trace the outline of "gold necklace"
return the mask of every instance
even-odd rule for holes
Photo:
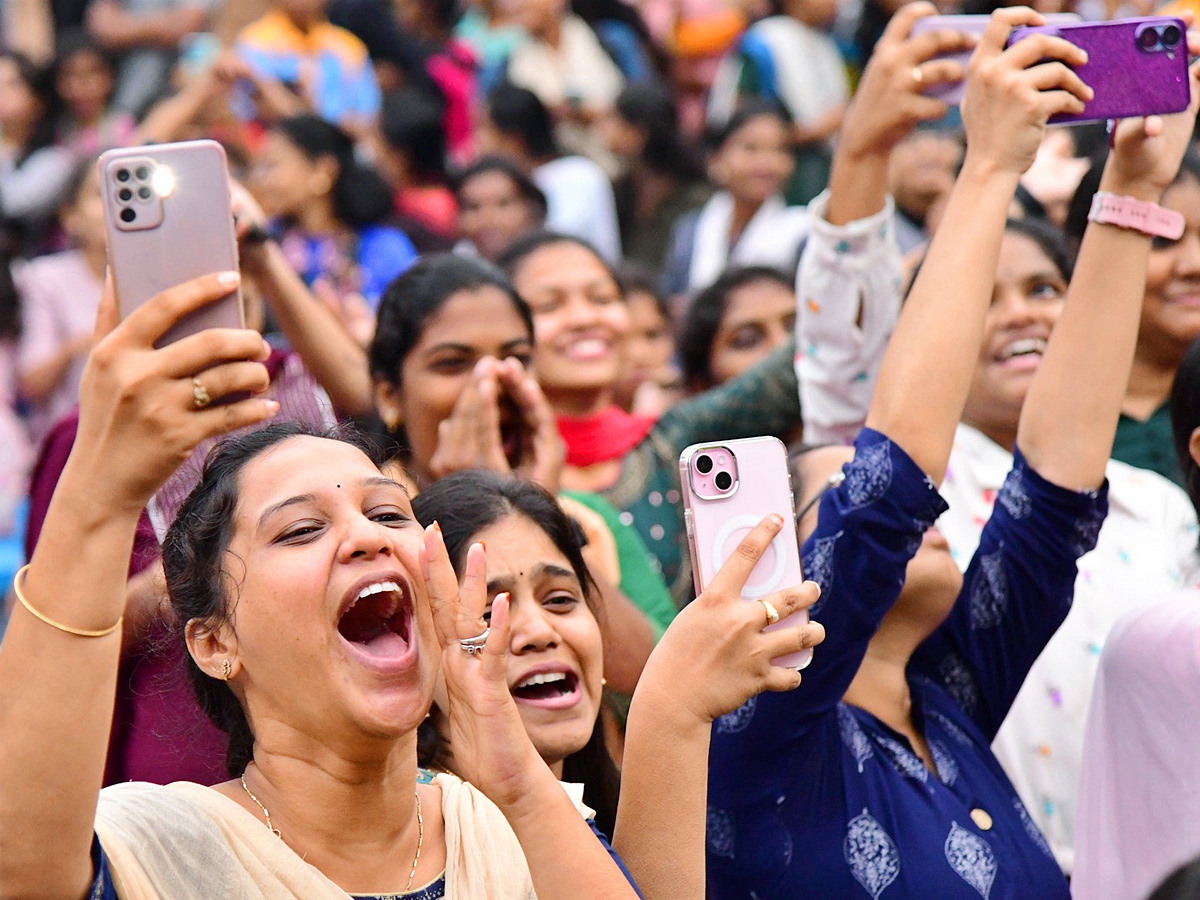
[[[415,856],[408,880],[403,893],[407,894],[411,888],[421,855],[423,843],[423,819],[419,792],[414,792],[416,804],[416,811],[418,826],[418,842]],[[263,812],[267,827],[274,835],[282,840],[281,831],[272,825],[270,813],[259,799],[255,795],[248,786],[243,772],[240,778],[242,788],[249,797]]]

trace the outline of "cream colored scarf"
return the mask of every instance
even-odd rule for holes
[[[349,895],[286,846],[257,818],[221,793],[195,784],[179,783],[166,787],[133,782],[101,790],[95,831],[107,856],[114,885],[121,900],[212,900],[216,898],[261,898],[265,900],[347,900]],[[447,854],[446,900],[535,900],[531,878],[519,843],[500,810],[475,788],[453,776],[441,774],[434,779],[441,789]],[[582,816],[589,818],[593,812],[581,803],[582,785],[564,785]]]

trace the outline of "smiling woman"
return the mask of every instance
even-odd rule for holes
[[[229,736],[229,781],[216,786],[126,784],[100,790],[119,657],[125,571],[139,511],[200,440],[273,417],[279,405],[252,397],[217,407],[195,402],[199,386],[215,399],[266,388],[265,345],[256,331],[210,331],[156,349],[155,342],[182,316],[229,291],[236,272],[171,287],[116,325],[116,298],[106,296],[83,385],[78,442],[59,483],[34,558],[18,581],[21,604],[10,622],[0,660],[0,732],[0,896],[88,896],[112,900],[245,896],[345,900],[349,894],[434,897],[632,898],[638,895],[607,846],[587,825],[588,811],[572,799],[538,758],[508,689],[504,656],[512,622],[506,597],[493,598],[490,630],[484,626],[486,553],[470,547],[460,588],[438,528],[421,529],[406,494],[352,438],[311,434],[298,425],[272,426],[226,442],[213,455],[165,541],[164,568],[201,705]],[[428,714],[439,669],[445,686],[448,729],[464,781],[444,774],[428,785],[416,783],[416,727]]]

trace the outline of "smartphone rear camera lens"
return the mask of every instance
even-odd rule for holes
[[[1161,35],[1161,39],[1164,46],[1172,49],[1178,46],[1182,39],[1182,31],[1175,25],[1169,25],[1163,28]]]
[[[150,173],[148,167],[144,166],[139,166],[135,172],[135,177],[139,180],[143,181],[147,179]]]
[[[116,169],[116,179],[120,182],[127,182],[130,177],[130,173],[128,169],[122,168]]]
[[[731,475],[727,472],[723,471],[716,474],[714,481],[715,486],[720,490],[724,491],[728,490],[732,485],[733,480]]]
[[[1140,49],[1144,51],[1149,51],[1155,49],[1159,43],[1159,35],[1157,29],[1150,26],[1139,32],[1136,38],[1137,44]]]
[[[128,188],[120,188],[117,195],[119,200],[123,202],[129,202],[133,197],[132,191]]]
[[[143,186],[138,189],[138,198],[141,200],[146,201],[150,200],[152,196],[151,188]]]
[[[126,223],[132,223],[136,218],[136,211],[131,208],[126,208],[121,210],[119,215],[121,220]]]
[[[707,455],[700,455],[696,461],[696,470],[702,474],[707,474],[712,471],[713,465],[712,459]]]

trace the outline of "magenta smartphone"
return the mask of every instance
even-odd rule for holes
[[[1083,80],[1096,94],[1080,114],[1051,117],[1050,124],[1073,124],[1181,112],[1189,106],[1190,97],[1186,25],[1176,17],[1155,16],[1101,22],[1016,28],[1010,37],[1009,45],[1032,34],[1047,33],[1062,37],[1088,53],[1088,62],[1075,70]]]
[[[948,30],[978,36],[984,32],[991,18],[987,15],[935,15],[918,19],[913,25],[910,36],[936,31]],[[961,105],[965,92],[965,81],[929,85],[924,91],[925,94],[953,106]],[[1058,13],[1045,16],[1048,25],[1057,26],[1081,23],[1083,18],[1073,13]],[[962,65],[965,73],[972,51],[944,54],[934,58],[956,60]]]
[[[212,140],[202,140],[110,150],[99,156],[98,169],[105,216],[109,266],[113,276],[122,318],[167,288],[205,274],[238,269],[238,252],[224,148]],[[157,344],[162,346],[210,327],[244,328],[244,313],[240,289],[226,296],[184,317]]]
[[[783,443],[773,437],[759,437],[688,446],[680,456],[680,470],[696,593],[703,591],[743,539],[766,516],[774,512],[782,517],[784,525],[747,580],[742,595],[745,601],[755,602],[780,589],[800,585],[803,580],[787,454]],[[814,652],[810,649],[773,660],[774,664],[802,669],[810,663]],[[800,610],[767,630],[808,622],[807,610]]]

